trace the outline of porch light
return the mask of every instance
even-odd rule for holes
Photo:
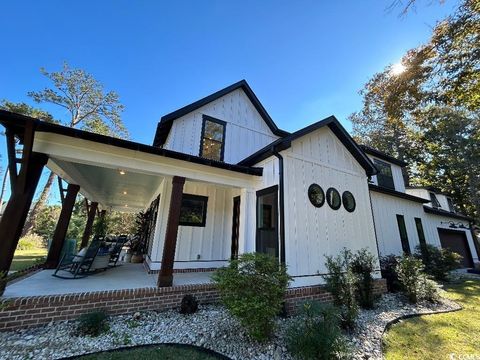
[[[127,191],[123,191],[123,195],[127,195]]]
[[[120,175],[125,175],[126,173],[124,170],[120,169],[119,172]]]

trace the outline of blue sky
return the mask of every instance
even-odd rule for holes
[[[38,72],[40,67],[55,71],[66,61],[91,73],[109,89],[117,91],[126,108],[123,118],[133,140],[151,144],[157,122],[161,116],[241,79],[246,79],[279,127],[291,132],[333,113],[350,130],[347,116],[361,107],[361,99],[357,92],[374,73],[399,60],[406,51],[426,41],[435,23],[452,12],[458,2],[449,0],[443,5],[425,0],[420,0],[416,10],[401,19],[398,15],[401,10],[385,11],[393,0],[331,1],[276,1],[270,0],[224,1],[33,1],[11,0],[0,3],[0,29],[2,53],[0,57],[0,99],[33,103],[26,95],[28,91],[41,89],[50,83]],[[52,107],[41,105],[61,119],[65,114]],[[6,151],[2,138],[1,151],[3,161]]]

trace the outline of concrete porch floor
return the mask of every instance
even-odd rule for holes
[[[7,286],[2,297],[7,298],[32,296],[53,295],[90,292],[112,290],[131,289],[149,287],[156,287],[158,274],[148,274],[142,264],[125,263],[110,269],[78,279],[63,279],[51,276],[55,270],[43,270],[31,276]],[[212,273],[208,272],[190,273],[182,273],[174,274],[173,286],[211,283],[210,277]]]

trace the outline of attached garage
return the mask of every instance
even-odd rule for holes
[[[438,229],[441,245],[442,247],[450,250],[459,254],[463,257],[461,264],[463,268],[473,268],[473,260],[472,255],[470,250],[465,232],[446,229]]]

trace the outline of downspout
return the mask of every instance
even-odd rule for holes
[[[474,245],[474,247],[477,253],[477,258],[480,262],[480,246],[478,238],[476,235],[474,227],[474,223],[473,221],[469,221],[469,226],[472,238]]]
[[[279,159],[279,189],[280,225],[280,260],[282,264],[285,264],[285,223],[284,200],[284,160],[281,154],[276,150],[274,146],[272,146],[272,151],[273,155]]]

